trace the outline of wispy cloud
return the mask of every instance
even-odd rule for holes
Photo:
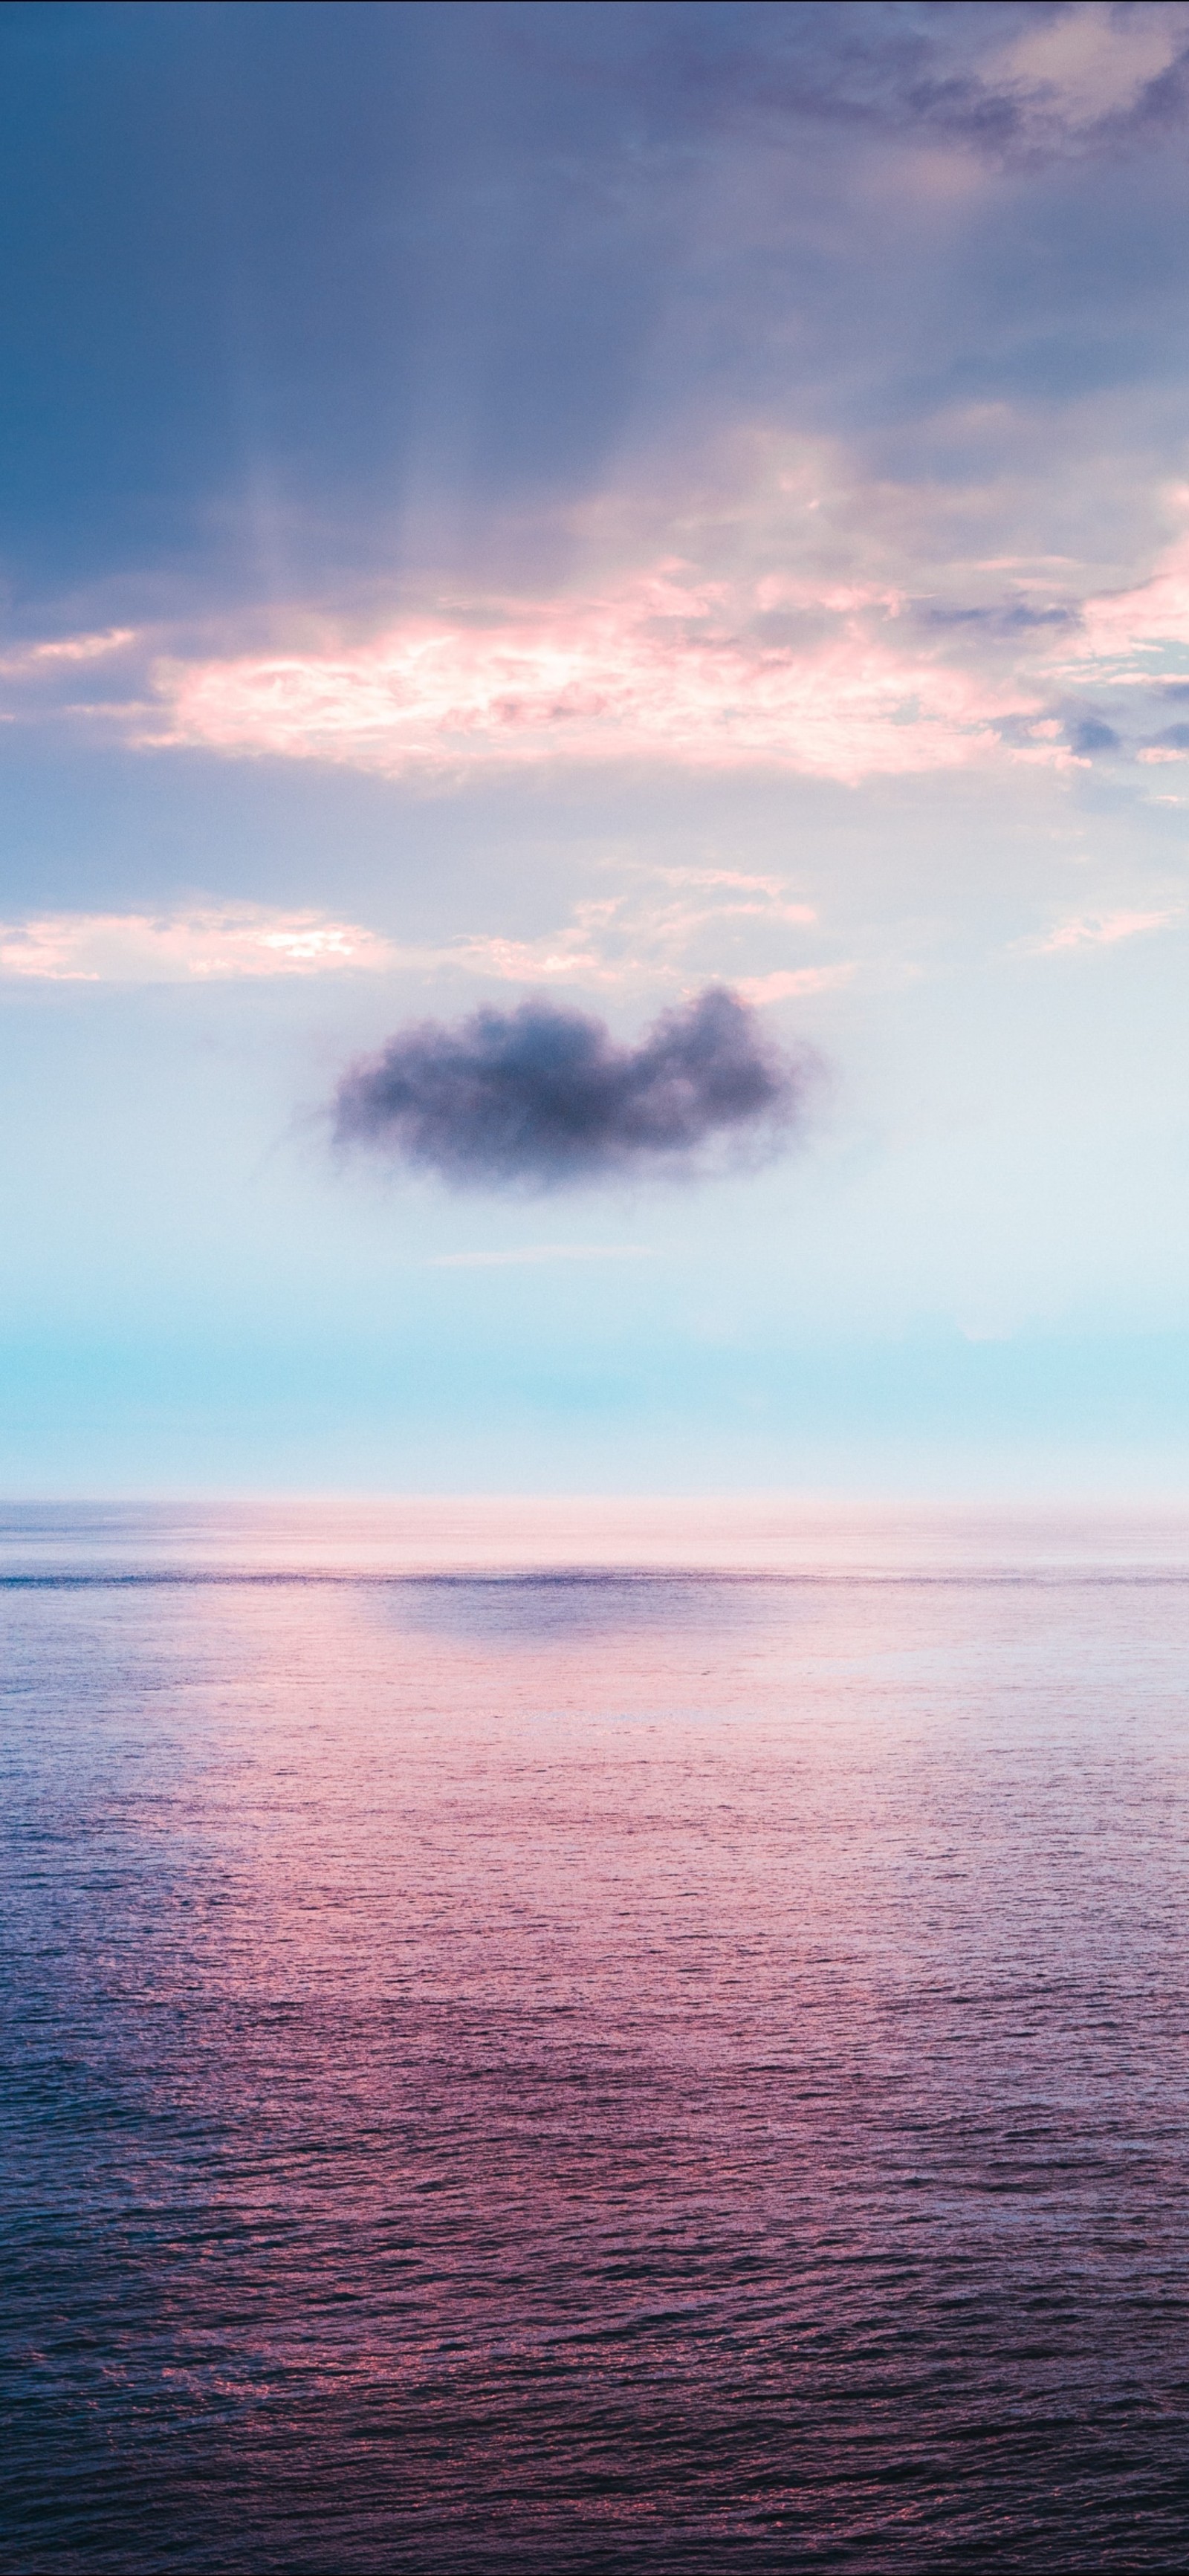
[[[318,912],[238,903],[206,903],[159,913],[46,912],[0,925],[0,977],[57,982],[178,982],[355,971],[469,978],[524,987],[569,984],[628,989],[661,983],[681,988],[726,956],[726,942],[737,933],[745,945],[758,935],[769,952],[798,951],[816,908],[791,897],[781,881],[736,871],[665,868],[634,872],[630,889],[587,899],[562,923],[524,940],[479,930],[437,943],[398,941],[367,927]],[[772,1000],[829,989],[854,971],[848,964],[789,962],[740,985],[753,1000]]]
[[[43,676],[57,669],[69,669],[119,654],[140,641],[136,628],[109,628],[98,632],[83,632],[29,644],[0,655],[0,677],[15,679]]]
[[[1077,4],[1026,28],[998,53],[984,58],[979,67],[983,87],[1013,101],[1032,125],[1058,125],[1074,135],[1132,114],[1149,86],[1169,71],[1189,36],[1187,14],[1177,0],[1120,9],[1101,6],[1101,0],[1077,0]]]
[[[65,913],[39,915],[22,922],[0,923],[0,977],[59,982],[179,983],[233,978],[305,975],[348,970],[383,971],[395,956],[390,944],[370,931],[312,911],[285,912],[249,904],[169,913]]]
[[[445,949],[425,953],[425,962],[520,984],[552,984],[563,980],[612,987],[646,981],[685,981],[708,955],[724,962],[724,942],[738,932],[743,938],[762,936],[768,949],[804,949],[803,932],[817,921],[816,908],[791,897],[778,879],[748,877],[732,870],[650,869],[642,882],[626,892],[586,899],[576,906],[569,922],[526,940],[485,933],[468,934]],[[853,970],[833,964],[809,964],[802,960],[776,966],[772,971],[789,994],[823,990]]]
[[[840,961],[834,964],[775,971],[756,976],[738,978],[734,988],[751,1004],[761,1006],[839,989],[852,981],[857,971],[857,961]]]
[[[1146,660],[1166,644],[1189,645],[1189,537],[1175,542],[1150,578],[1137,586],[1087,599],[1082,612],[1081,634],[1073,649],[1079,658],[1100,660],[1109,665],[1141,655]],[[1188,492],[1180,497],[1189,505]]]
[[[1185,918],[1186,906],[1180,905],[1159,910],[1145,911],[1124,909],[1098,914],[1082,914],[1055,925],[1045,937],[1025,943],[1028,952],[1041,955],[1114,945],[1132,938],[1180,924]]]
[[[800,7],[773,14],[740,11],[727,49],[712,18],[705,29],[685,14],[659,12],[679,22],[670,37],[675,63],[661,40],[651,72],[658,87],[668,72],[668,112],[693,127],[750,112],[761,132],[819,120],[915,141],[920,159],[943,142],[973,158],[1042,160],[1140,144],[1145,135],[1178,122],[1185,106],[1179,76],[1189,38],[1189,13],[1182,0],[1062,0],[1044,8],[986,0],[977,8]]]
[[[784,881],[771,875],[758,875],[724,868],[658,867],[649,872],[656,881],[677,886],[758,893],[779,907],[782,919],[807,924],[817,919],[816,907],[805,903],[789,901]]]

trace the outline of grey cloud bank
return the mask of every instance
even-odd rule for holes
[[[816,1061],[807,1051],[792,1056],[775,1047],[749,1006],[724,987],[712,985],[684,1007],[663,1014],[635,1047],[616,1043],[603,1021],[544,1001],[531,1001],[508,1013],[483,1008],[453,1028],[429,1021],[400,1031],[381,1052],[348,1068],[335,1095],[336,1141],[363,1145],[464,1187],[550,1189],[639,1173],[693,1175],[711,1168],[715,1146],[731,1161],[776,1150],[803,1126]]]

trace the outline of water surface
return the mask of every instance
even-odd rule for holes
[[[830,2569],[1184,2570],[1189,2563],[1189,1707],[1189,1532],[1168,1520],[597,1509],[416,1507],[382,1510],[10,1510],[0,1523],[4,1629],[5,2182],[9,2216],[3,2526],[18,2575],[178,2569],[209,2575]]]

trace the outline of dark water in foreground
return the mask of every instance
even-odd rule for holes
[[[397,1523],[10,1513],[4,1534],[4,2152],[9,2235],[0,2552],[6,2572],[202,2570],[202,2576],[679,2570],[1189,2569],[1189,1584],[1184,1533],[988,1530],[735,1533],[719,1573],[704,1530],[687,1567],[450,1575],[451,1530]]]

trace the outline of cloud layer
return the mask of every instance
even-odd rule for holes
[[[18,922],[0,922],[0,978],[79,983],[165,983],[315,974],[352,969],[383,971],[395,954],[388,942],[365,928],[313,911],[289,911],[247,904],[157,913],[46,913]]]
[[[482,1009],[452,1029],[430,1021],[404,1029],[376,1056],[348,1068],[335,1102],[335,1135],[342,1144],[362,1144],[463,1186],[552,1188],[643,1172],[677,1175],[707,1168],[707,1148],[770,1150],[790,1137],[803,1115],[811,1063],[786,1057],[767,1040],[749,1006],[721,986],[711,986],[685,1007],[663,1015],[636,1047],[616,1045],[604,1022],[536,1000],[508,1013]]]
[[[1074,558],[938,557],[939,532],[917,527],[908,491],[834,493],[827,527],[812,493],[769,489],[738,499],[728,534],[702,531],[706,550],[734,557],[728,564],[661,558],[625,580],[551,597],[464,595],[404,614],[369,639],[348,638],[298,605],[274,615],[305,638],[276,650],[209,654],[199,630],[178,630],[166,655],[154,630],[110,629],[27,646],[0,659],[0,719],[81,722],[140,750],[201,750],[223,757],[312,761],[415,782],[451,783],[551,764],[641,764],[704,773],[782,772],[843,782],[951,770],[990,760],[1066,770],[1106,754],[1156,767],[1189,756],[1189,727],[1175,722],[1189,677],[1189,491],[1170,489],[1161,505],[1173,532],[1144,581],[1106,590]],[[861,538],[885,560],[879,581],[855,579],[848,557]],[[103,693],[78,697],[81,668],[104,671]],[[762,577],[738,567],[748,552],[769,559]]]
[[[616,594],[551,602],[483,604],[452,620],[412,619],[373,642],[350,649],[159,667],[155,682],[168,712],[164,740],[177,746],[338,762],[396,776],[472,765],[524,766],[550,759],[664,761],[711,769],[768,766],[846,779],[954,766],[993,746],[992,718],[1030,706],[1017,692],[988,684],[891,634],[894,601],[833,592],[793,604],[821,618],[824,630],[807,650],[773,635],[771,613],[786,605],[775,583],[741,600],[719,585],[664,565]]]

